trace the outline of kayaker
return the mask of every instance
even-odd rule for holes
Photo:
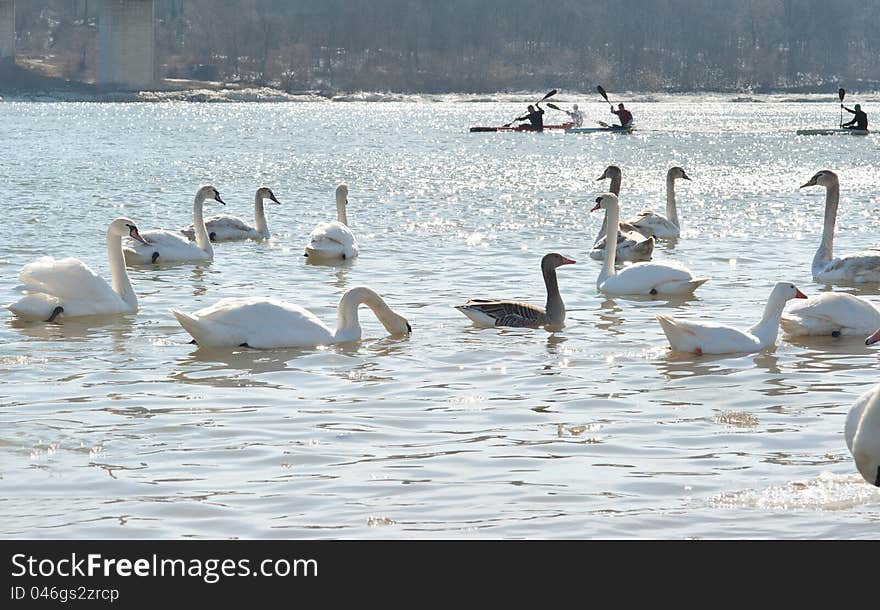
[[[860,104],[855,104],[854,109],[850,109],[841,104],[841,107],[848,112],[855,115],[851,121],[843,124],[843,128],[863,130],[868,131],[868,121],[867,114],[861,110]]]
[[[618,103],[618,110],[615,110],[613,106],[611,108],[611,113],[618,116],[622,127],[630,127],[633,121],[633,116],[630,111],[625,109],[623,103]]]
[[[522,117],[515,120],[518,121],[524,121],[528,120],[530,124],[528,128],[534,131],[543,131],[543,120],[544,110],[540,108],[539,104],[528,105],[528,113]]]
[[[578,104],[573,104],[573,110],[571,111],[563,110],[569,117],[575,128],[581,128],[583,125],[583,120],[584,116],[582,112],[578,108]]]

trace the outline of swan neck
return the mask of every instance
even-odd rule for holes
[[[378,294],[366,287],[355,287],[346,292],[338,304],[336,337],[338,342],[353,341],[361,338],[361,327],[359,321],[358,308],[362,303],[368,306],[387,330],[393,333],[392,320],[396,315]]]
[[[547,293],[547,298],[545,310],[548,323],[552,325],[561,325],[564,321],[566,312],[563,300],[562,300],[558,285],[556,268],[549,268],[544,271],[543,275]]]
[[[614,174],[611,179],[610,192],[614,193],[615,195],[619,197],[620,193],[622,178],[621,174]]]
[[[813,267],[815,272],[818,266],[820,269],[829,263],[833,257],[833,243],[836,220],[839,203],[839,184],[834,184],[826,188],[826,199],[822,239],[813,261]]]
[[[255,228],[258,233],[267,237],[268,237],[268,228],[265,214],[264,203],[264,198],[256,194],[254,202],[254,218]]]
[[[135,293],[132,287],[126,268],[122,245],[122,237],[107,232],[107,245],[108,257],[111,274],[111,284],[113,291],[117,293],[123,301],[129,305],[132,309],[136,310],[138,306],[138,301]]]
[[[344,225],[348,227],[348,222],[346,206],[346,201],[338,199],[336,204],[337,208],[337,221]]]
[[[609,235],[606,239],[604,253],[603,265],[597,281],[597,286],[600,286],[606,279],[615,275],[616,250],[617,246],[616,235]],[[616,227],[619,223],[619,206],[614,204],[609,204],[606,210],[606,225],[610,227]]]
[[[675,195],[675,178],[671,177],[667,177],[666,186],[666,215],[668,220],[673,223],[676,227],[680,228],[679,220],[677,214]]]
[[[205,224],[204,219],[203,207],[205,198],[201,195],[197,195],[194,202],[193,209],[193,224],[194,228],[196,245],[210,256],[213,256],[213,250]]]

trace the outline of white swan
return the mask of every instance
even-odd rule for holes
[[[854,459],[857,469],[867,483],[880,487],[880,384],[860,396],[847,414],[845,425],[845,437],[848,448]]]
[[[109,226],[107,233],[107,249],[111,273],[112,287],[83,262],[74,258],[58,259],[43,257],[23,267],[19,276],[27,295],[14,303],[5,307],[22,319],[53,322],[59,315],[68,317],[125,313],[132,313],[138,311],[138,301],[127,274],[122,249],[122,237],[128,236],[140,242],[144,241],[133,221],[127,218],[117,218]]]
[[[632,226],[624,223],[618,223],[616,256],[616,260],[620,262],[627,261],[644,261],[651,260],[655,243],[653,238],[644,236]],[[611,179],[609,190],[619,197],[622,178],[622,171],[617,165],[609,165],[597,180]],[[607,222],[603,221],[602,225],[589,254],[593,260],[602,260],[604,256],[607,230]]]
[[[880,327],[880,312],[867,301],[851,294],[838,292],[826,292],[794,304],[783,314],[780,324],[786,334],[792,336],[819,336],[823,335],[842,336],[865,335]]]
[[[475,323],[486,326],[527,327],[532,328],[545,327],[549,329],[563,328],[566,315],[566,310],[559,291],[556,270],[559,266],[571,264],[576,262],[557,253],[549,253],[542,258],[541,267],[547,293],[546,306],[542,307],[519,301],[471,299],[464,304],[455,307]]]
[[[358,305],[365,304],[371,308],[379,320],[392,335],[411,333],[411,327],[406,319],[392,311],[379,295],[367,287],[355,287],[345,293],[338,304],[337,329],[330,329],[313,314],[302,307],[270,298],[226,298],[210,307],[189,314],[176,310],[171,310],[181,325],[201,347],[246,347],[264,349],[291,347],[309,347],[354,341],[361,339],[361,329],[358,317]]]
[[[354,235],[348,226],[346,207],[348,203],[348,185],[344,183],[337,186],[336,193],[337,221],[321,222],[312,231],[309,238],[309,242],[305,247],[305,256],[317,260],[351,259],[358,256],[358,245]]]
[[[674,352],[704,354],[749,353],[759,351],[775,344],[784,306],[792,298],[808,298],[791,283],[779,282],[775,286],[770,295],[760,322],[744,331],[727,325],[678,319],[666,316],[656,316]]]
[[[260,187],[256,192],[254,200],[254,225],[252,226],[242,219],[231,215],[219,215],[208,218],[205,222],[205,226],[211,241],[215,242],[245,240],[261,240],[268,239],[270,235],[265,214],[264,203],[266,199],[280,205],[273,193],[268,187]],[[195,225],[191,224],[180,231],[191,240],[195,240]]]
[[[203,212],[203,205],[206,199],[210,198],[225,205],[218,192],[213,186],[203,186],[198,191],[194,201],[193,212],[195,231],[195,243],[190,242],[178,233],[165,230],[152,230],[144,232],[143,236],[148,243],[139,243],[129,240],[125,245],[124,252],[126,263],[133,264],[172,262],[186,262],[207,261],[213,259],[213,249],[205,226]]]
[[[677,239],[680,235],[680,226],[676,208],[675,193],[675,180],[680,179],[692,181],[683,168],[676,166],[668,169],[666,181],[666,217],[651,210],[645,210],[636,218],[627,223],[634,227],[636,231],[647,237],[651,236],[661,239]]]
[[[832,170],[822,170],[814,175],[802,188],[819,185],[826,187],[825,218],[821,244],[814,257],[812,265],[813,279],[818,282],[831,283],[845,281],[857,283],[880,282],[880,252],[874,250],[860,252],[839,258],[833,258],[833,247],[834,233],[839,202],[839,178]]]
[[[652,262],[641,262],[623,267],[619,272],[615,272],[615,250],[608,248],[605,252],[603,266],[596,283],[598,290],[611,295],[684,295],[693,293],[699,286],[706,282],[709,278],[697,279],[687,268],[676,264]],[[596,205],[591,211],[605,209],[606,225],[615,227],[619,218],[619,205],[617,196],[612,193],[607,193],[596,199]]]

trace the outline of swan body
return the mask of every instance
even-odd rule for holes
[[[225,205],[218,192],[213,186],[203,186],[197,193],[194,201],[193,210],[195,233],[195,243],[191,242],[178,233],[165,230],[151,230],[143,233],[146,243],[130,241],[124,246],[125,263],[132,264],[165,263],[174,262],[195,262],[212,260],[214,252],[204,223],[203,206],[206,199],[210,198]]]
[[[880,384],[860,396],[847,414],[844,431],[847,446],[854,459],[857,469],[867,483],[880,487]]]
[[[314,228],[309,237],[309,241],[305,248],[305,256],[314,260],[345,260],[354,258],[358,256],[359,250],[356,238],[348,225],[346,207],[348,203],[348,185],[343,183],[336,188],[337,221],[321,222]]]
[[[252,226],[242,219],[231,215],[220,215],[211,217],[205,221],[205,227],[212,242],[250,240],[267,240],[270,236],[265,214],[264,203],[267,198],[276,204],[280,204],[269,187],[261,187],[256,191],[254,203],[254,225]],[[194,225],[192,224],[180,230],[190,240],[195,240],[195,232]]]
[[[880,327],[880,312],[875,307],[865,300],[848,293],[826,292],[794,304],[783,314],[780,324],[786,334],[792,336],[842,336],[865,335]]]
[[[545,307],[538,306],[523,302],[507,300],[490,300],[474,299],[455,307],[476,324],[483,326],[526,327],[533,328],[543,327],[560,328],[564,325],[566,311],[559,292],[556,274],[556,268],[563,265],[574,264],[575,261],[556,253],[551,253],[543,256],[541,266],[547,292],[547,301]]]
[[[616,260],[621,262],[626,261],[644,261],[651,260],[655,244],[653,237],[643,235],[633,226],[626,223],[618,223],[616,255]],[[608,225],[607,220],[603,222],[599,233],[589,254],[590,258],[594,260],[603,260],[607,239],[607,229]],[[622,171],[617,165],[610,165],[597,180],[611,179],[610,191],[619,197],[622,178]]]
[[[833,242],[839,199],[839,178],[832,170],[823,170],[818,172],[806,183],[799,188],[818,185],[826,188],[825,214],[822,240],[813,260],[812,273],[815,281],[826,283],[848,282],[859,283],[871,283],[880,282],[880,251],[874,250],[864,251],[838,258],[833,258]]]
[[[241,346],[262,349],[293,347],[311,347],[360,340],[361,332],[357,311],[359,304],[365,304],[371,308],[389,333],[396,335],[410,333],[412,329],[406,319],[392,311],[379,295],[367,287],[355,287],[344,294],[338,306],[337,327],[333,330],[310,312],[299,306],[270,298],[253,297],[245,298],[226,298],[213,305],[190,314],[172,309],[174,315],[182,326],[195,340],[198,345],[204,347],[237,347]]]
[[[650,210],[643,211],[639,216],[628,223],[644,236],[650,236],[660,239],[676,239],[680,237],[680,226],[676,208],[675,193],[675,179],[691,180],[683,168],[677,166],[669,169],[667,173],[666,184],[667,197],[666,210],[666,216]]]
[[[744,331],[731,326],[708,322],[683,320],[667,316],[656,316],[674,352],[704,354],[750,353],[759,351],[775,344],[783,309],[787,301],[794,298],[808,298],[791,283],[778,282],[769,296],[761,321]]]
[[[677,264],[653,262],[642,262],[623,267],[619,272],[615,270],[616,251],[607,248],[602,270],[597,279],[597,290],[612,295],[645,295],[670,296],[691,294],[701,285],[709,278],[698,279],[684,266]],[[610,192],[598,198],[592,211],[604,208],[607,226],[616,226],[619,218],[619,205],[617,196]]]
[[[117,218],[110,225],[107,232],[107,248],[110,265],[112,286],[81,261],[75,258],[55,259],[51,257],[44,257],[24,266],[18,276],[27,294],[16,302],[6,306],[16,317],[33,321],[54,321],[58,316],[71,317],[133,313],[138,310],[138,301],[127,274],[122,249],[122,236],[128,236],[140,242],[144,241],[133,221],[126,218]]]

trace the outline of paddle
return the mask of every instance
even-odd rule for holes
[[[597,85],[597,89],[600,94],[605,100],[609,105],[613,105],[609,100],[609,99],[605,90],[601,85]]]
[[[557,89],[553,89],[546,94],[539,100],[535,103],[538,104],[553,96],[557,94]],[[513,123],[517,121],[523,120],[526,118],[525,117],[517,118],[508,123],[503,126],[505,127],[510,127]]]
[[[839,88],[838,93],[840,101],[841,106],[840,115],[840,126],[842,129],[844,123],[843,118],[843,104],[846,93],[845,88]]]

